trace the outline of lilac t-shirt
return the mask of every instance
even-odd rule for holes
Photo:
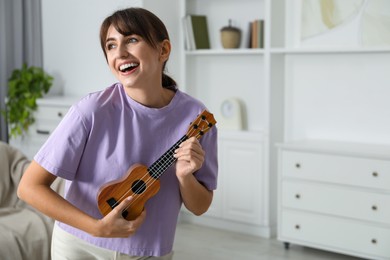
[[[34,158],[36,162],[53,174],[66,179],[65,198],[77,207],[96,218],[103,218],[97,207],[97,195],[100,187],[107,182],[120,179],[133,164],[140,163],[148,167],[183,136],[187,132],[189,125],[205,107],[203,104],[178,89],[168,106],[159,109],[146,107],[138,103],[127,96],[122,85],[118,83],[104,90],[90,94],[71,107],[67,114]],[[145,206],[147,214],[146,219],[135,235],[128,238],[97,238],[64,223],[58,223],[61,228],[74,235],[94,245],[131,255],[144,256],[160,256],[171,252],[173,245],[174,237],[178,215],[182,202],[178,182],[173,165],[160,178],[160,190],[155,196],[148,200]],[[218,165],[217,160],[217,130],[214,126],[200,141],[206,153],[205,161],[201,169],[193,175],[208,189],[216,190]]]

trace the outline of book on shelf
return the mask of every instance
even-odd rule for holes
[[[251,22],[250,23],[250,40],[249,42],[250,46],[248,47],[253,48],[264,48],[264,20],[257,19]]]
[[[183,24],[185,40],[185,46],[187,50],[206,49],[210,49],[210,43],[208,30],[207,19],[206,15],[186,15],[183,19]]]

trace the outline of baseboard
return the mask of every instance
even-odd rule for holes
[[[243,223],[207,216],[195,216],[185,212],[181,212],[179,216],[179,221],[183,223],[189,223],[220,229],[236,232],[249,235],[267,238],[272,238],[276,237],[276,227],[268,227],[264,226],[254,225]]]

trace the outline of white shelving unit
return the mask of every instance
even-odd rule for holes
[[[283,94],[283,69],[281,55],[273,55],[272,48],[282,47],[283,30],[272,30],[284,23],[281,15],[273,16],[272,12],[283,11],[284,1],[256,0],[223,0],[182,0],[181,5],[181,17],[190,14],[206,15],[207,19],[211,48],[206,50],[199,50],[187,51],[182,43],[182,64],[181,85],[187,93],[203,101],[214,114],[217,120],[222,117],[221,112],[221,103],[227,98],[237,98],[242,102],[244,114],[244,129],[240,131],[225,130],[222,119],[218,125],[219,131],[219,157],[220,161],[219,184],[212,207],[205,217],[199,218],[193,218],[185,213],[183,218],[189,221],[260,236],[269,237],[275,235],[276,213],[275,201],[276,179],[276,157],[273,144],[275,140],[280,140],[282,133],[281,119]],[[220,40],[220,29],[228,24],[230,18],[234,26],[242,29],[242,36],[240,48],[236,49],[223,49]],[[264,48],[254,49],[246,48],[249,44],[249,23],[257,18],[265,20],[264,39]]]

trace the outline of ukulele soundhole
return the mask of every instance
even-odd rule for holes
[[[133,193],[138,194],[140,194],[144,192],[146,188],[146,183],[144,181],[140,180],[135,180],[137,181],[134,181],[131,188]]]

